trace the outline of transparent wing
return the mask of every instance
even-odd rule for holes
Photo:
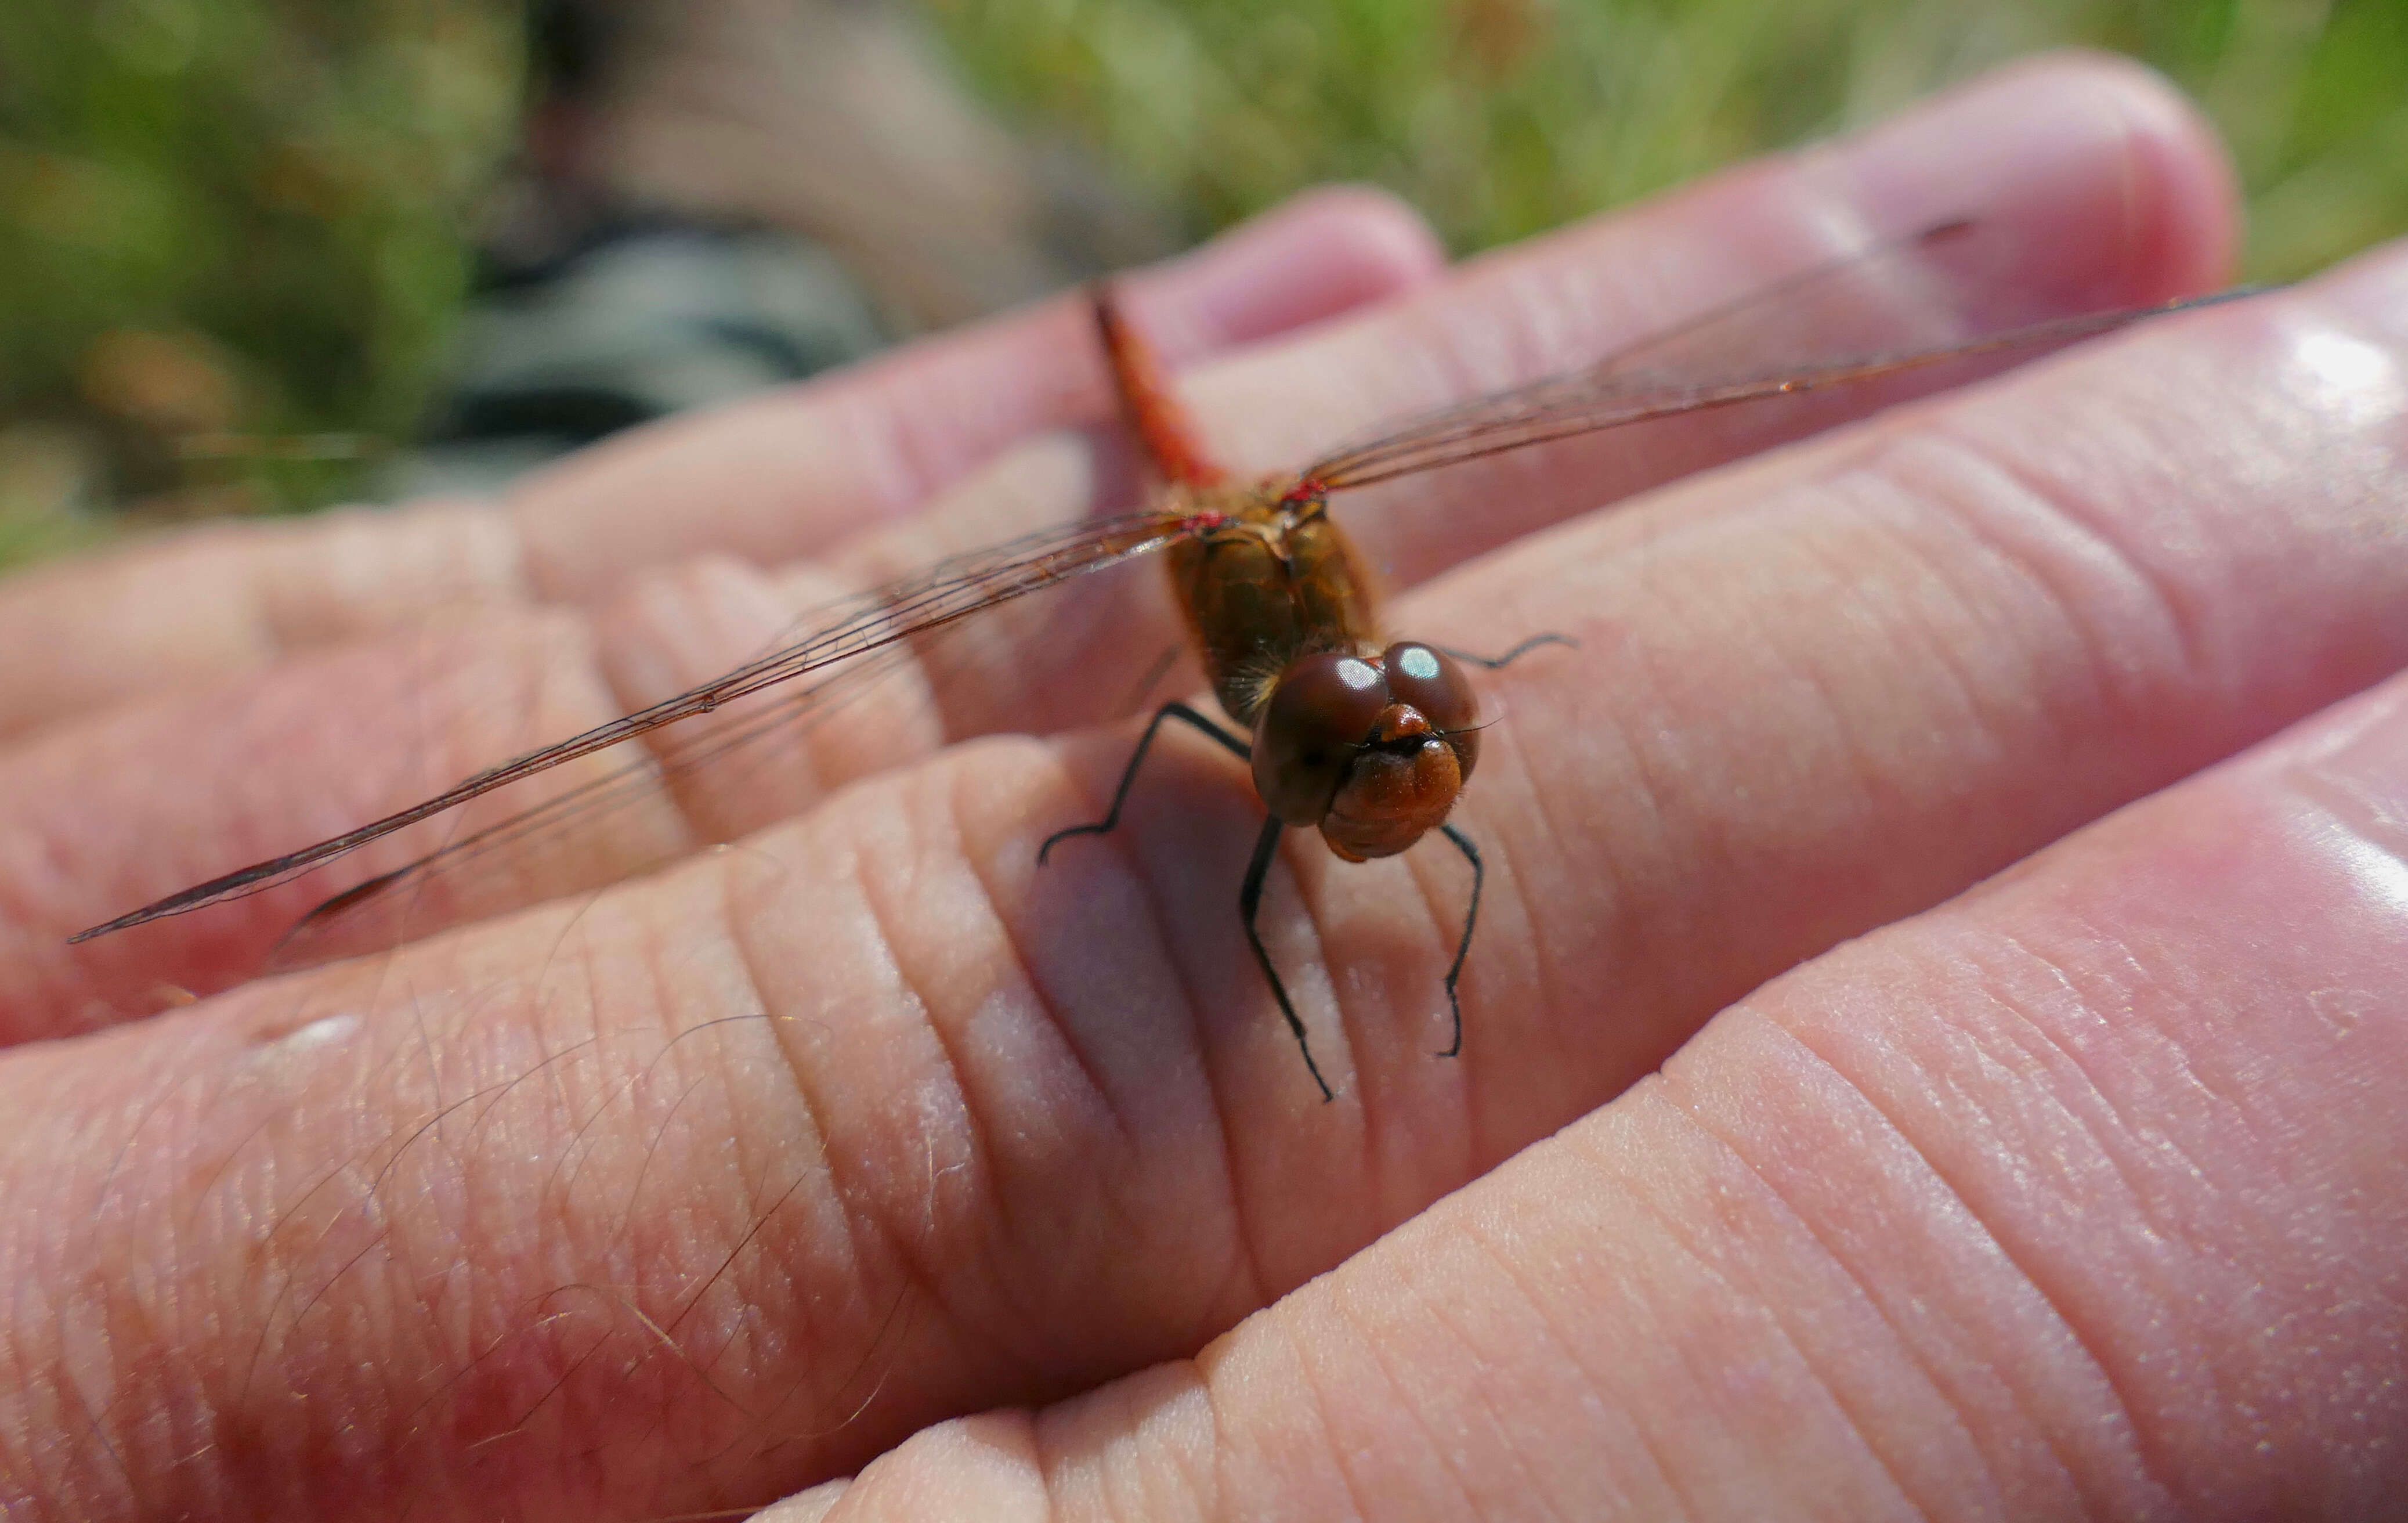
[[[832,711],[910,655],[910,641],[952,627],[984,611],[1163,548],[1191,533],[1191,520],[1180,512],[1153,511],[1048,530],[953,559],[834,606],[801,637],[712,681],[595,728],[488,769],[414,806],[313,845],[210,880],[77,934],[75,942],[266,890],[375,841],[518,782],[811,673],[824,674],[766,711],[748,712],[734,725],[711,727],[442,849],[430,856],[350,890],[318,912],[326,915],[467,855],[551,832],[588,811],[606,808],[662,774],[723,757]]]
[[[1985,354],[2037,353],[2159,314],[2252,294],[2239,290],[2148,308],[2114,309],[2021,323],[1983,314],[1971,297],[1987,284],[1977,271],[2001,263],[2010,250],[1982,247],[1982,223],[1961,217],[1818,266],[1750,294],[1586,366],[1429,413],[1327,454],[1304,471],[1305,481],[1330,490],[1362,486],[1452,464],[1670,415],[1809,392]]]
[[[927,639],[961,626],[957,622],[834,665],[770,703],[680,731],[665,743],[638,749],[638,758],[351,887],[315,906],[279,941],[269,966],[279,971],[394,945],[481,913],[490,903],[508,906],[551,896],[582,877],[556,858],[573,855],[580,834],[612,813],[659,797],[684,777],[710,768],[722,788],[740,788],[754,770],[788,755],[782,748],[839,715],[897,669],[928,659]],[[256,892],[283,880],[271,878],[236,893]],[[513,889],[525,884],[547,885],[530,896]]]

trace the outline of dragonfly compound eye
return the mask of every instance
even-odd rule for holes
[[[1424,715],[1455,753],[1462,781],[1469,782],[1479,756],[1479,701],[1469,676],[1460,662],[1430,646],[1411,641],[1392,645],[1382,656],[1392,701],[1408,705]]]
[[[1317,826],[1337,855],[1354,861],[1400,853],[1445,818],[1478,756],[1477,703],[1468,678],[1456,663],[1427,646],[1402,643],[1369,660],[1328,652],[1305,658],[1288,668],[1263,711],[1252,755],[1256,788],[1274,815],[1289,824]]]
[[[1318,826],[1390,702],[1385,675],[1374,661],[1340,653],[1322,653],[1297,659],[1282,675],[1260,716],[1252,750],[1252,768],[1257,791],[1273,816],[1292,825]]]

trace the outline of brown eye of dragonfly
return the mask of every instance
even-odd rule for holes
[[[1288,824],[1317,826],[1333,851],[1351,860],[1395,855],[1442,822],[1478,758],[1477,699],[1460,665],[1430,647],[1408,641],[1369,659],[1329,653],[1307,657],[1290,667],[1263,712],[1253,751],[1256,789],[1275,815]]]
[[[1390,698],[1384,674],[1369,660],[1336,652],[1300,657],[1283,672],[1260,717],[1252,752],[1252,766],[1257,791],[1273,815],[1292,825],[1318,826]]]
[[[1479,702],[1469,678],[1460,663],[1431,647],[1418,642],[1403,642],[1391,646],[1382,656],[1392,700],[1411,706],[1424,715],[1457,752],[1463,777],[1468,782],[1478,755]]]

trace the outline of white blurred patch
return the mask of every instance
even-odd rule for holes
[[[2361,899],[2380,907],[2397,920],[2408,920],[2408,865],[2393,846],[2337,827],[2324,842],[2336,864],[2342,868]]]
[[[2372,424],[2408,410],[2408,390],[2393,353],[2367,341],[2329,331],[2305,333],[2294,341],[2286,364],[2286,388],[2299,399],[2352,424]]]
[[[253,1065],[289,1061],[318,1051],[349,1042],[361,1029],[361,1017],[353,1012],[313,1019],[258,1045],[247,1060]]]

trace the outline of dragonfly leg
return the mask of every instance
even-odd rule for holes
[[[1256,922],[1268,869],[1285,826],[1276,815],[1268,818],[1253,855],[1240,894],[1240,910],[1248,942],[1271,989],[1308,1069],[1326,1104],[1335,1097],[1312,1056],[1305,1028],[1260,937]]]
[[[1456,660],[1492,670],[1506,667],[1535,648],[1552,644],[1578,649],[1578,640],[1559,633],[1543,633],[1529,638],[1499,655],[1490,657],[1431,642],[1422,642]]]
[[[1456,952],[1444,980],[1453,1023],[1453,1037],[1449,1047],[1434,1056],[1451,1058],[1459,1055],[1462,1047],[1462,1020],[1457,985],[1472,940],[1484,878],[1484,864],[1474,842],[1458,827],[1450,824],[1440,826],[1444,836],[1458,848],[1473,867],[1474,880]]]
[[[1106,816],[1100,821],[1067,827],[1051,834],[1040,846],[1038,860],[1043,866],[1054,845],[1069,837],[1107,834],[1114,828],[1147,754],[1166,721],[1176,719],[1188,724],[1245,760],[1251,755],[1249,745],[1204,714],[1184,703],[1172,701],[1158,710],[1140,739],[1120,780]]]

